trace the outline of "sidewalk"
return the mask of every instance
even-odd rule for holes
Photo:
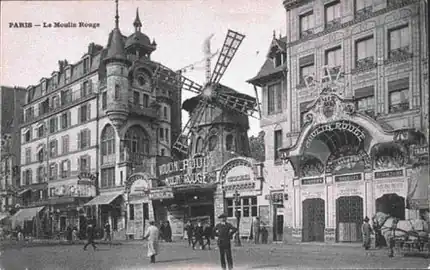
[[[0,247],[4,248],[11,247],[33,247],[44,246],[65,245],[63,246],[70,245],[83,245],[87,243],[87,241],[85,240],[79,240],[71,242],[69,242],[66,240],[62,240],[40,239],[30,239],[32,240],[27,240],[20,242],[15,241],[17,240],[2,240],[0,243]],[[95,241],[97,245],[122,245],[122,242],[118,240],[116,241],[112,241],[111,243],[101,240],[97,240]]]

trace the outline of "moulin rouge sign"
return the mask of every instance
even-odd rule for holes
[[[209,163],[208,159],[204,157],[197,157],[199,158],[188,159],[172,162],[159,166],[159,176],[166,176],[165,181],[166,185],[171,186],[183,185],[190,184],[203,184],[207,183],[207,170]]]

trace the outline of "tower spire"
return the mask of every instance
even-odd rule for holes
[[[142,25],[139,15],[139,10],[137,7],[136,12],[136,17],[133,24],[135,28],[135,31],[137,32],[139,31],[140,33]]]
[[[116,5],[116,9],[115,22],[115,28],[119,29],[119,17],[118,4],[118,0],[115,0]]]

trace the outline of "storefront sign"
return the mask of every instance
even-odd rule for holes
[[[204,157],[200,157],[198,158],[181,160],[179,161],[172,162],[159,166],[159,175],[161,176],[185,171],[189,169],[203,169],[208,167],[209,163],[208,158]]]
[[[363,195],[362,191],[361,191],[360,187],[349,187],[345,188],[339,189],[337,191],[337,197],[350,196],[358,196]]]
[[[428,155],[429,153],[429,145],[424,145],[420,146],[416,145],[412,145],[411,147],[411,151],[413,155],[418,156]]]
[[[271,193],[270,196],[268,193],[265,197],[266,200],[272,200],[270,201],[274,204],[283,204],[284,199],[287,200],[288,200],[288,194],[284,194],[279,192],[275,193]]]
[[[180,175],[170,176],[172,177],[167,177],[165,180],[166,185],[171,186],[183,185],[196,184],[205,184],[210,183],[210,177],[206,177],[209,175],[201,173],[196,173]]]
[[[141,194],[143,195],[148,193],[150,189],[150,187],[149,183],[147,179],[139,178],[141,179],[135,180],[131,186],[130,190],[130,194]]]
[[[174,195],[172,189],[164,189],[156,190],[154,189],[150,191],[150,198],[153,200],[169,199],[174,198]]]
[[[335,176],[335,182],[340,182],[355,181],[362,180],[362,174],[358,173],[358,174],[345,175]]]
[[[60,196],[79,197],[92,197],[96,195],[95,186],[93,185],[84,185],[79,184],[75,185],[63,185],[59,186],[54,189],[54,196]]]
[[[301,181],[302,185],[309,185],[316,184],[320,184],[324,183],[324,178],[322,177],[317,177],[319,178],[314,178],[302,179]]]
[[[375,172],[375,179],[396,177],[400,177],[403,176],[403,169],[399,169],[397,170],[391,170],[387,171]]]
[[[348,131],[356,136],[359,141],[359,142],[363,141],[366,137],[365,133],[362,128],[350,122],[346,121],[337,121],[339,122],[335,122],[322,125],[319,126],[309,134],[305,144],[306,148],[309,148],[314,138],[318,136],[320,134],[329,131],[337,130],[344,131]]]
[[[309,190],[310,191],[304,190],[306,191],[302,191],[302,197],[303,201],[305,199],[320,198],[324,198],[324,193],[323,191]]]
[[[87,172],[82,172],[78,175],[78,179],[81,180],[87,180],[96,181],[97,179],[97,175]]]
[[[382,196],[384,194],[396,193],[400,195],[403,194],[404,190],[404,183],[402,182],[395,182],[391,183],[382,183],[375,185],[378,195]]]

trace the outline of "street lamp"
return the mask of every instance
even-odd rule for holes
[[[238,191],[236,190],[234,194],[235,206],[236,207],[235,214],[236,219],[237,223],[237,232],[235,236],[235,246],[241,246],[240,236],[240,232],[239,230],[241,214],[240,211],[240,195]]]

